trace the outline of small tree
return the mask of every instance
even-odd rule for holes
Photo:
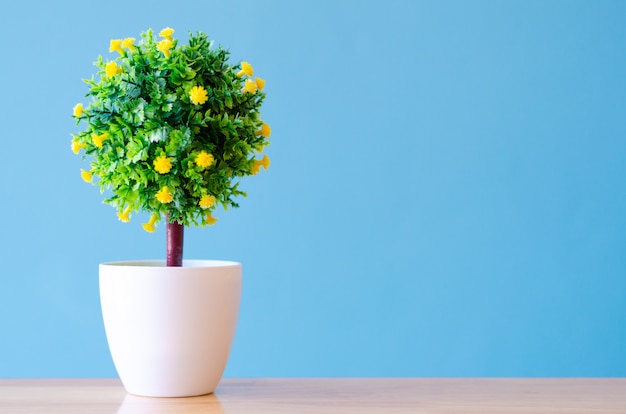
[[[269,142],[270,127],[261,120],[259,111],[265,96],[263,79],[253,77],[253,67],[245,61],[232,66],[228,63],[229,52],[221,47],[214,48],[205,33],[189,33],[188,45],[181,45],[173,36],[174,29],[166,28],[159,33],[160,40],[149,30],[143,33],[139,42],[132,38],[111,40],[109,52],[118,54],[114,59],[103,59],[101,55],[96,62],[99,78],[86,80],[89,90],[86,96],[92,98],[87,107],[80,103],[74,107],[73,115],[78,124],[86,122],[86,130],[72,135],[72,151],[91,159],[89,168],[80,170],[83,180],[99,185],[101,192],[108,190],[113,194],[104,201],[116,207],[119,220],[127,223],[134,212],[142,211],[151,213],[149,220],[142,228],[153,233],[157,224],[165,217],[166,224],[167,266],[182,266],[184,226],[193,225],[213,225],[217,220],[212,214],[217,206],[239,207],[234,198],[247,195],[238,188],[240,177],[257,174],[261,168],[268,168],[270,158],[257,156]]]

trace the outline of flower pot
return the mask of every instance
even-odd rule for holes
[[[164,261],[141,261],[104,263],[100,265],[100,296],[106,334],[113,361],[122,382],[129,393],[143,396],[166,397],[177,397],[203,395],[214,391],[224,371],[234,336],[239,309],[241,290],[241,265],[235,262],[194,260],[184,262],[182,267],[166,267]]]

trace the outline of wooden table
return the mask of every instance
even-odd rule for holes
[[[390,379],[223,379],[215,394],[186,398],[147,398],[128,395],[117,379],[34,379],[0,380],[0,414],[38,413],[55,414],[94,414],[107,413],[130,414],[209,413],[241,414],[246,413],[263,414],[268,413],[275,414],[352,413],[359,414],[382,413],[386,414],[405,413],[450,413],[479,414],[536,413],[547,414],[562,413],[573,414],[626,413],[626,379],[428,379],[424,378]]]

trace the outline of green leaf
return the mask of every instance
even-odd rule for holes
[[[179,44],[177,39],[168,59],[156,47],[158,40],[152,30],[141,33],[142,39],[133,50],[115,59],[122,72],[111,77],[105,76],[106,62],[100,55],[95,63],[97,72],[89,78],[83,80],[92,101],[85,109],[81,122],[86,128],[72,137],[86,146],[81,154],[99,178],[97,184],[102,192],[112,193],[105,201],[119,208],[129,205],[135,209],[162,215],[167,213],[187,224],[203,224],[205,213],[198,205],[199,197],[208,192],[214,195],[223,208],[237,207],[236,198],[246,196],[238,187],[240,177],[250,174],[256,148],[266,140],[253,134],[261,126],[260,107],[266,95],[261,91],[251,95],[240,93],[243,80],[236,77],[236,66],[229,63],[229,52],[221,47],[215,47],[204,33],[190,34],[187,45]],[[190,102],[189,89],[197,84],[207,90],[208,100],[201,106]],[[159,174],[154,170],[153,163],[159,154],[171,158],[172,168],[167,174]],[[211,152],[216,162],[206,169],[195,165],[194,158],[201,151]],[[167,184],[175,196],[175,200],[167,205],[159,203],[154,194]],[[92,143],[92,134],[108,134],[101,149]]]

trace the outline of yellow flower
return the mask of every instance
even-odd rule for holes
[[[75,117],[79,117],[82,115],[83,111],[83,105],[80,103],[79,103],[75,105],[73,109],[73,116]]]
[[[121,54],[123,54],[124,53],[122,47],[122,40],[120,39],[114,39],[110,41],[110,45],[109,52],[117,51],[118,52]]]
[[[74,154],[78,154],[80,151],[80,150],[85,148],[85,144],[81,143],[76,139],[72,141],[71,147]]]
[[[213,217],[211,213],[210,212],[206,214],[205,220],[208,225],[214,225],[218,220],[217,218]]]
[[[133,50],[135,49],[134,42],[135,42],[135,38],[127,38],[122,41],[121,46],[124,48],[126,48],[132,51]]]
[[[243,75],[252,76],[254,72],[253,68],[249,63],[245,61],[241,63],[241,70],[237,73],[237,77],[242,77]]]
[[[255,77],[255,82],[259,90],[265,89],[264,88],[265,84],[265,80],[257,77],[256,79]]]
[[[210,195],[205,195],[200,199],[199,204],[199,206],[203,209],[207,209],[211,207],[215,204],[216,200],[214,196]]]
[[[161,51],[164,55],[165,57],[169,57],[171,52],[170,53],[170,49],[173,47],[173,43],[171,39],[167,38],[164,39],[157,43],[157,50]]]
[[[111,61],[106,64],[105,69],[106,76],[110,78],[117,74],[121,73],[122,70],[117,65],[115,61]]]
[[[107,139],[107,134],[105,133],[99,135],[95,134],[92,135],[92,141],[95,146],[100,149],[101,148],[103,147],[103,141]]]
[[[160,33],[159,32],[159,36],[163,37],[167,39],[172,40],[172,36],[175,30],[169,27],[162,29]]]
[[[158,217],[158,215],[152,215],[149,220],[148,223],[145,223],[142,225],[145,231],[151,233],[155,231],[154,223],[155,223]]]
[[[156,197],[159,202],[165,204],[169,203],[173,201],[173,197],[169,190],[168,186],[164,186],[156,193]]]
[[[157,172],[161,174],[165,174],[169,172],[171,170],[172,166],[171,160],[167,157],[162,155],[156,158],[153,162],[154,168]]]
[[[125,222],[129,222],[130,220],[129,213],[131,212],[131,208],[132,207],[128,206],[122,211],[124,212],[118,212],[117,215],[120,221]]]
[[[210,154],[204,151],[202,151],[195,157],[195,162],[198,166],[202,168],[206,168],[212,165],[214,161],[214,157]]]
[[[206,89],[205,89],[201,86],[195,86],[191,88],[190,93],[190,98],[193,103],[197,105],[200,104],[200,105],[205,103],[208,99],[208,95]]]
[[[243,92],[253,93],[254,94],[257,90],[257,84],[253,81],[249,79],[248,78],[245,82],[243,89]]]
[[[271,134],[271,129],[269,125],[265,123],[263,123],[260,130],[256,131],[255,130],[255,135],[258,136],[263,136],[267,138],[269,138]]]
[[[86,182],[91,182],[93,177],[91,171],[88,171],[81,169],[81,178]]]
[[[268,156],[266,155],[265,154],[261,160],[255,160],[253,168],[253,174],[255,175],[259,172],[261,167],[262,167],[267,170],[270,164],[270,160]]]

